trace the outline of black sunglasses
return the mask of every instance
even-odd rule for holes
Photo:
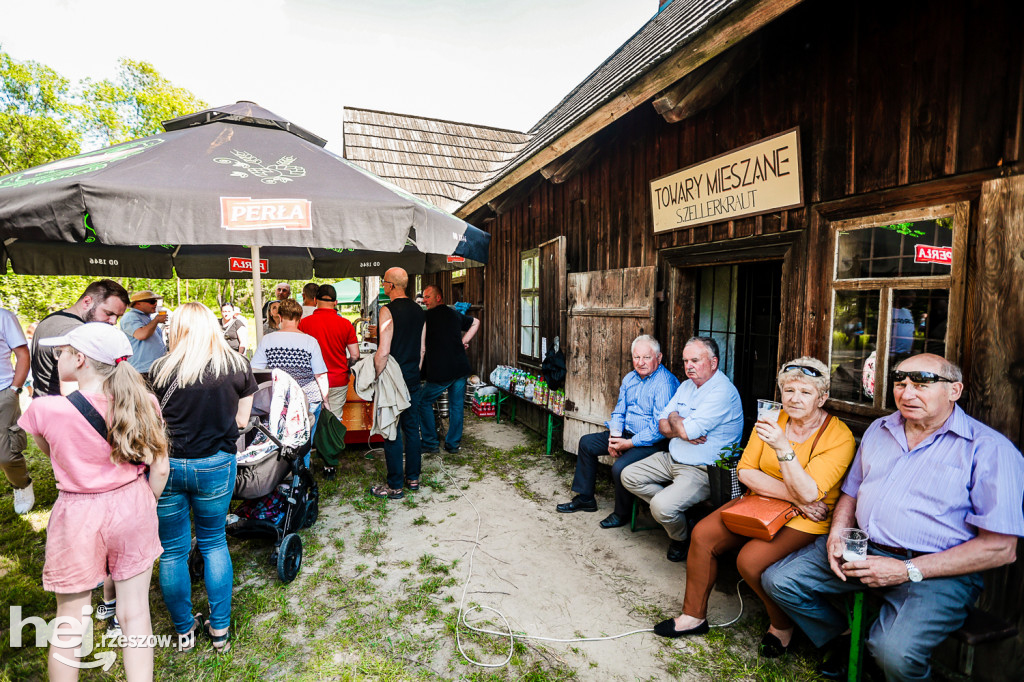
[[[940,382],[955,383],[954,380],[932,372],[924,371],[907,371],[893,370],[890,375],[894,383],[900,383],[909,378],[914,384],[927,384]]]
[[[156,304],[158,300],[158,299],[153,298],[155,299],[142,299],[135,302],[140,302],[152,304]]]
[[[791,370],[798,370],[807,376],[818,377],[822,377],[822,373],[816,368],[802,365],[791,364],[784,367],[782,372],[787,372]]]

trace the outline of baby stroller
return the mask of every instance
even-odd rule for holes
[[[269,560],[276,565],[279,577],[286,584],[296,577],[301,564],[302,542],[296,531],[310,527],[317,519],[319,510],[318,487],[309,468],[312,429],[307,400],[302,389],[292,377],[282,370],[274,369],[270,381],[262,380],[254,397],[252,416],[239,440],[236,483],[233,497],[244,501],[228,517],[227,532],[233,537],[244,539],[255,538],[272,539],[275,544]],[[257,378],[265,377],[268,373],[257,372]]]

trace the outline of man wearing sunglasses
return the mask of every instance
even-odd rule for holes
[[[130,296],[130,306],[123,317],[120,324],[122,330],[127,336],[134,354],[127,361],[148,380],[148,373],[152,364],[167,352],[161,325],[167,321],[167,311],[157,312],[158,297],[152,290],[142,290]]]
[[[898,411],[873,423],[865,433],[835,507],[830,534],[771,566],[761,577],[764,588],[819,648],[828,645],[831,652],[819,672],[832,679],[842,677],[849,645],[846,616],[830,604],[829,597],[870,588],[882,600],[880,615],[868,634],[867,647],[889,680],[929,679],[931,651],[962,624],[983,586],[980,572],[1015,561],[1016,537],[1024,535],[1024,460],[1007,438],[969,416],[956,403],[964,389],[959,367],[936,355],[920,354],[902,361],[890,377]],[[868,558],[844,563],[841,529],[860,528],[869,536]]]

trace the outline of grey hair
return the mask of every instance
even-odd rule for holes
[[[652,351],[656,354],[661,352],[660,344],[655,338],[647,334],[643,334],[633,339],[631,346],[631,354],[634,352],[637,345],[642,342],[646,343],[651,347]]]
[[[943,375],[957,382],[963,382],[963,374],[961,369],[958,365],[943,358],[940,367],[941,365]]]
[[[694,343],[698,343],[705,347],[710,357],[716,359],[720,359],[720,351],[717,341],[711,337],[703,336],[692,336],[684,345],[684,347]]]
[[[830,387],[830,374],[826,365],[815,357],[803,356],[783,364],[783,368],[777,376],[777,383],[780,389],[786,384],[794,380],[802,380],[814,386],[821,396],[828,394]],[[787,371],[784,368],[793,365],[798,365],[812,368],[821,373],[820,377],[810,376],[795,368]]]

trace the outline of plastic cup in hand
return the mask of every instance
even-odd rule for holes
[[[782,404],[775,401],[760,399],[757,402],[757,420],[777,423],[782,409]]]
[[[615,429],[611,429],[610,432],[610,436],[614,438],[621,438],[623,433],[621,429],[617,430]]]
[[[865,560],[867,556],[867,552],[868,538],[867,533],[862,530],[853,528],[841,529],[840,536],[843,542],[843,562],[861,561]]]

